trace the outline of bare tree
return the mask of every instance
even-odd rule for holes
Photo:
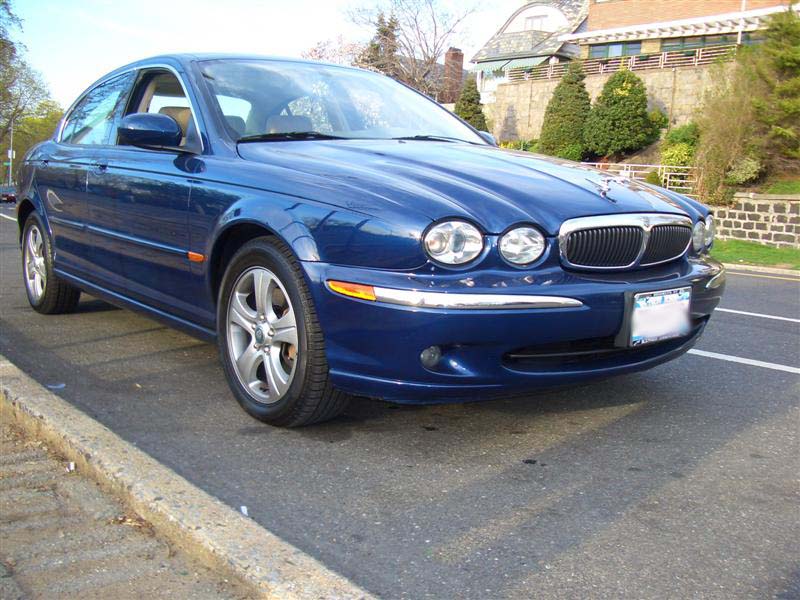
[[[475,12],[475,8],[469,5],[463,6],[457,13],[452,13],[445,9],[439,0],[383,0],[369,7],[358,8],[351,12],[351,19],[355,24],[381,31],[381,16],[386,15],[396,23],[397,60],[393,67],[397,73],[391,73],[400,80],[425,93],[435,97],[443,84],[443,78],[439,62],[453,42],[467,18]]]
[[[302,53],[302,57],[309,60],[315,60],[346,65],[354,65],[364,50],[364,45],[358,43],[345,40],[340,34],[336,39],[330,39],[318,42],[315,46]]]

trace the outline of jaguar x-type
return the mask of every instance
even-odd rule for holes
[[[342,411],[352,394],[412,403],[459,401],[591,380],[646,369],[682,355],[698,340],[724,289],[724,268],[708,256],[715,225],[708,208],[685,196],[564,161],[499,149],[490,134],[476,130],[427,97],[385,76],[348,67],[246,56],[170,55],[136,62],[108,74],[89,87],[69,109],[52,138],[28,152],[20,175],[18,214],[26,291],[33,309],[48,314],[76,310],[81,291],[146,314],[216,344],[233,394],[252,416],[275,425],[296,426],[329,419]]]

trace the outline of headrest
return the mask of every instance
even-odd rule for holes
[[[170,116],[177,122],[181,129],[184,137],[186,136],[188,127],[189,120],[191,117],[191,110],[187,107],[174,107],[166,106],[159,109],[159,114]]]

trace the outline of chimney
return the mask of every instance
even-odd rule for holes
[[[447,104],[456,102],[459,96],[463,83],[463,76],[464,54],[460,49],[450,47],[445,55],[444,64],[444,80],[440,97],[440,102]]]

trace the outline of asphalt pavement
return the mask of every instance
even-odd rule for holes
[[[0,352],[53,391],[201,488],[239,510],[243,505],[254,520],[375,594],[387,598],[672,597],[676,596],[800,598],[800,374],[732,361],[732,357],[797,368],[800,364],[800,280],[790,277],[732,273],[722,307],[790,320],[716,312],[697,348],[729,357],[723,360],[690,354],[649,371],[568,390],[469,404],[410,408],[361,398],[334,422],[297,430],[276,429],[256,422],[242,412],[229,392],[214,347],[85,295],[77,314],[44,318],[30,310],[23,290],[15,223],[0,217]]]

